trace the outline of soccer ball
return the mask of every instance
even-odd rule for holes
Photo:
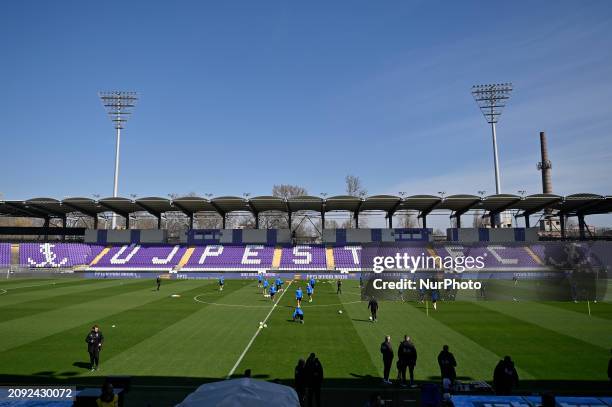
[[[372,321],[372,316],[371,317],[370,315],[369,320]]]
[[[112,328],[115,328],[116,326],[117,325],[112,325]]]
[[[263,324],[263,327],[266,328],[267,328],[267,324]]]
[[[342,314],[344,312],[342,310],[338,310],[338,314]]]

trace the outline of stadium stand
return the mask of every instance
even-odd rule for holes
[[[222,271],[272,269],[275,246],[251,245],[242,245],[238,246],[230,245],[208,245],[204,246],[196,247],[186,264],[180,269],[183,271],[210,271],[217,270]]]
[[[64,268],[73,267],[81,265],[88,265],[100,252],[104,246],[78,243],[25,243],[19,245],[19,250],[20,266],[32,268]]]
[[[0,243],[0,267],[7,267],[10,265],[11,253],[11,244],[9,243]]]
[[[186,247],[178,245],[161,245],[147,246],[146,245],[130,245],[114,246],[105,254],[91,267],[101,270],[120,270],[137,268],[141,270],[160,271],[168,271],[175,267],[187,249]]]
[[[299,245],[291,247],[282,247],[282,254],[279,268],[285,270],[323,270],[327,269],[327,263],[325,247],[317,245]]]

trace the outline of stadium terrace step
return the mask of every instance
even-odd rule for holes
[[[189,261],[195,249],[195,247],[189,247],[185,252],[182,257],[178,264],[174,269],[174,271],[177,271],[183,268]]]
[[[109,246],[102,249],[102,250],[93,260],[90,264],[90,266],[93,266],[97,264],[100,260],[103,257],[110,251],[111,247]]]
[[[278,246],[275,249],[272,264],[272,269],[276,269],[275,270],[279,269],[281,261],[282,255],[282,247]]]
[[[326,257],[327,269],[330,270],[335,270],[335,265],[333,249],[332,247],[326,247]]]

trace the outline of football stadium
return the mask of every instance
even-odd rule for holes
[[[0,68],[15,102],[2,101],[5,119],[0,207],[0,406],[183,406],[406,406],[413,407],[560,406],[612,407],[612,191],[610,180],[610,111],[589,106],[612,96],[608,69],[612,60],[588,45],[612,40],[612,9],[607,2],[513,6],[522,10],[482,2],[426,4],[261,5],[261,9],[206,4],[110,3],[134,23],[117,22],[108,8],[74,3],[53,5],[31,1],[0,6],[0,31],[15,42],[1,46],[11,65]],[[488,28],[514,53],[499,57],[512,69],[484,63],[471,75],[462,71],[474,62],[457,55],[495,42],[477,37]],[[421,77],[410,77],[421,96],[432,96],[404,122],[392,105],[417,103],[417,99],[402,99],[400,65]],[[561,67],[547,67],[551,83],[530,93],[528,87],[547,78],[526,67],[536,57],[524,49],[541,51]],[[509,15],[472,33],[465,27],[498,10]],[[464,16],[436,32],[425,24],[439,14]],[[193,110],[202,71],[209,73],[210,94]],[[414,39],[398,16],[405,17],[433,37]],[[456,88],[470,99],[436,105],[441,94],[457,96]],[[577,104],[552,106],[562,88]],[[419,55],[431,62],[400,61],[395,52]],[[546,20],[550,13],[573,27],[569,32]],[[20,85],[36,100],[29,115]],[[326,134],[325,127],[354,134],[348,138]],[[101,60],[92,53],[115,55],[119,65]],[[457,40],[457,50],[440,44],[437,37]],[[400,37],[431,48],[404,48]],[[489,82],[486,78],[514,77],[516,82]],[[285,89],[296,85],[296,105]],[[457,132],[477,132],[457,143]],[[440,160],[430,159],[427,149],[439,151]],[[351,90],[336,96],[345,80]],[[432,122],[426,116],[438,116],[442,126]],[[326,112],[314,106],[329,101]],[[53,103],[43,107],[44,93]],[[136,50],[124,44],[134,38]],[[212,127],[198,123],[205,116]]]

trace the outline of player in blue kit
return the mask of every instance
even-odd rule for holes
[[[310,280],[309,283],[313,290],[314,290],[316,282],[316,281],[313,276]]]
[[[277,277],[276,282],[276,289],[277,291],[281,291],[282,290],[283,280],[279,277]]]
[[[312,302],[313,289],[311,285],[309,283],[306,287],[306,292],[308,296],[309,300],[309,302]]]
[[[304,322],[304,314],[302,309],[299,305],[294,311],[293,316],[293,320],[294,322],[298,321],[303,324]]]
[[[258,278],[258,283],[257,287],[260,288],[262,288],[262,282],[263,278],[261,274],[258,274],[257,280]]]
[[[273,302],[274,300],[274,295],[275,295],[277,291],[275,285],[271,285],[269,291],[270,297]]]
[[[219,291],[223,291],[224,283],[224,278],[222,275],[219,279]]]
[[[264,280],[263,283],[263,295],[266,296],[266,292],[269,286],[269,282],[266,280]]]
[[[297,291],[296,289],[296,293],[297,307],[300,308],[301,306],[301,302],[303,297],[303,293],[301,287],[298,287]]]

